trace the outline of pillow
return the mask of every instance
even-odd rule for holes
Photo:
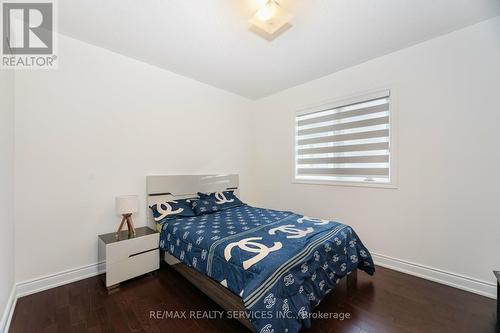
[[[200,215],[212,213],[216,212],[221,210],[221,207],[214,202],[215,201],[209,198],[203,199],[199,198],[201,199],[192,202],[192,207],[196,215]]]
[[[157,203],[149,207],[152,211],[154,220],[158,223],[163,223],[167,221],[182,217],[191,217],[196,215],[192,208],[191,201],[188,199],[180,199],[178,200],[170,200]]]
[[[202,193],[199,192],[198,194],[202,200],[211,200],[218,206],[220,210],[223,210],[240,206],[244,205],[232,191],[223,191],[225,192]]]

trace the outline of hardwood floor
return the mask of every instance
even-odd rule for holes
[[[130,280],[109,296],[98,277],[91,278],[18,299],[9,332],[15,333],[52,332],[169,332],[250,332],[236,320],[223,319],[205,320],[173,319],[149,319],[150,311],[165,310],[221,310],[218,306],[200,292],[170,267],[163,266],[157,274]],[[494,300],[383,268],[378,267],[375,276],[371,277],[362,272],[358,273],[357,287],[348,293],[344,282],[337,290],[327,296],[316,310],[324,312],[349,312],[352,318],[341,321],[333,319],[314,319],[312,327],[304,332],[358,333],[371,332],[420,332],[424,333],[465,332],[483,333],[495,332],[495,316],[496,304]]]

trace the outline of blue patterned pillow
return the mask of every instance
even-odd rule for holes
[[[225,191],[223,192],[203,193],[199,192],[198,194],[202,200],[210,200],[218,206],[219,210],[223,210],[240,206],[245,204],[231,191]]]
[[[149,207],[152,211],[154,219],[157,223],[163,223],[170,220],[182,217],[191,217],[196,215],[192,208],[191,199],[179,199],[177,200],[170,200],[157,203]]]
[[[207,214],[219,211],[221,210],[219,205],[217,205],[214,201],[209,198],[205,199],[203,199],[197,200],[192,202],[192,207],[196,215],[200,215]]]

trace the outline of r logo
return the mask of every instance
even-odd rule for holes
[[[53,2],[34,3],[4,2],[2,5],[3,19],[3,32],[2,36],[3,54],[11,54],[15,55],[24,54],[53,54]]]

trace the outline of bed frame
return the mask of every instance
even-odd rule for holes
[[[147,176],[147,193],[148,207],[152,204],[167,199],[181,199],[197,197],[197,192],[233,191],[239,195],[239,176],[235,174],[229,174],[227,175],[169,175]],[[226,311],[246,311],[242,298],[229,290],[216,281],[183,264],[177,259],[164,251],[163,256],[164,260],[174,269],[178,272]],[[357,277],[357,272],[355,271],[347,276],[347,287],[351,288],[356,285]],[[255,331],[249,320],[245,318],[240,318],[239,321],[250,330]],[[150,225],[156,225],[150,213],[148,210],[147,214]]]

